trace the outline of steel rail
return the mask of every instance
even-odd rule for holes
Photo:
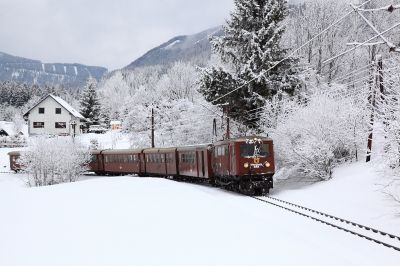
[[[268,200],[264,199],[254,196],[249,196],[254,199],[283,209],[288,211],[305,217],[313,220],[330,226],[337,229],[357,236],[384,246],[388,248],[391,248],[397,251],[400,251],[400,247],[389,244],[382,241],[363,234],[343,227],[333,223],[301,212]],[[275,200],[285,204],[309,211],[320,215],[325,216],[338,221],[373,232],[373,233],[383,235],[400,241],[400,237],[366,226],[344,219],[305,207],[292,203],[282,200],[274,198],[269,196],[264,196],[271,200]]]

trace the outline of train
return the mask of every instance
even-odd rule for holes
[[[274,152],[272,139],[268,137],[256,136],[228,139],[209,144],[164,148],[130,149],[117,149],[91,150],[91,159],[87,166],[89,172],[93,172],[97,175],[122,175],[135,174],[139,176],[166,177],[174,180],[201,183],[206,183],[229,190],[248,195],[266,195],[273,187],[273,176],[275,172]],[[21,168],[18,163],[19,151],[9,152],[11,170],[17,171]]]

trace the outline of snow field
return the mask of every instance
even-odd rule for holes
[[[4,218],[0,220],[0,256],[3,265],[157,265],[259,265],[265,263],[278,265],[397,265],[400,253],[373,243],[268,205],[261,204],[253,199],[240,196],[214,188],[171,181],[157,178],[121,177],[88,178],[80,182],[37,188],[27,188],[12,174],[0,174],[0,212]]]

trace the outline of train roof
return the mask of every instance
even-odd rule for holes
[[[8,152],[8,155],[19,155],[22,153],[19,151],[12,151]]]
[[[211,144],[200,144],[198,145],[194,145],[178,147],[177,150],[178,151],[187,151],[198,150],[202,150],[207,149],[213,145]]]
[[[272,141],[272,138],[263,136],[252,135],[254,136],[243,136],[241,137],[228,139],[215,142],[214,145],[223,144],[225,144],[231,142],[244,142],[248,140],[260,139],[264,141]]]
[[[111,149],[107,150],[103,150],[97,153],[91,153],[94,154],[127,154],[137,154],[142,152],[144,150],[142,149]]]
[[[167,148],[151,148],[145,149],[144,148],[143,153],[157,153],[161,152],[162,153],[166,153],[175,152],[177,148],[175,147],[171,147]]]

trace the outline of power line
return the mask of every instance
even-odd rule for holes
[[[343,52],[340,54],[330,58],[324,61],[323,64],[324,65],[333,60],[337,59],[337,58],[342,56],[358,48],[366,43],[367,43],[374,39],[379,37],[381,35],[399,26],[400,26],[400,23],[398,23],[388,29],[384,31],[379,34],[376,35],[364,42],[359,44],[352,48],[348,50]]]
[[[290,58],[295,54],[317,38],[342,21],[355,11],[353,10],[352,10],[330,25],[312,38],[296,49],[294,50],[287,56],[273,65],[273,66],[268,68],[267,70],[260,74],[258,76],[251,79],[238,87],[219,97],[213,100],[211,103],[215,102],[227,96],[240,89],[269,72],[271,70]],[[358,8],[363,6],[372,1],[373,0],[369,0],[358,6]]]

